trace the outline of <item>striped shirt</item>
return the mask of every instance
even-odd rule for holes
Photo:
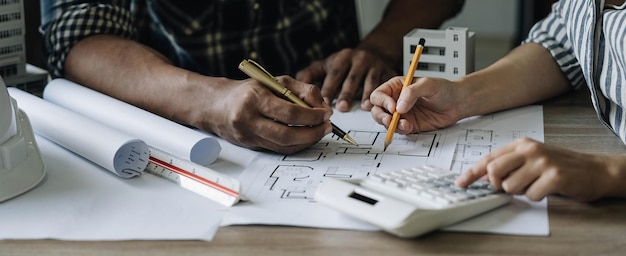
[[[575,89],[586,85],[591,92],[593,104],[600,120],[626,143],[626,116],[624,110],[624,101],[626,92],[622,87],[626,82],[626,3],[621,6],[605,5],[603,0],[563,0],[554,4],[551,13],[543,20],[537,23],[531,30],[525,42],[535,42],[547,48]]]
[[[251,58],[269,68],[271,73],[293,75],[313,61],[321,59],[344,48],[354,48],[359,41],[356,13],[353,0],[204,0],[200,1],[186,0],[115,0],[103,1],[60,0],[41,2],[42,16],[41,32],[44,38],[49,71],[53,77],[62,77],[65,58],[72,47],[80,40],[95,34],[109,34],[135,40],[156,50],[163,54],[179,67],[209,76],[221,76],[236,79],[246,76],[236,68],[242,59]]]

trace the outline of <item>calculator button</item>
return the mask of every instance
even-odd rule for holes
[[[459,175],[451,171],[430,166],[402,169],[381,174],[372,175],[364,180],[361,185],[366,187],[370,186],[387,193],[408,201],[420,204],[426,203],[430,205],[438,205],[443,206],[466,201],[486,196],[495,192],[492,188],[490,183],[484,180],[478,180],[466,188],[457,187],[454,182]]]
[[[340,181],[324,182],[322,189],[318,189],[316,199],[348,214],[378,226],[389,232],[402,237],[412,237],[477,215],[507,203],[511,200],[512,196],[498,191],[487,181],[479,180],[467,187],[458,187],[453,183],[458,175],[453,172],[430,166],[397,170],[382,174],[374,174],[364,179],[358,184]],[[368,199],[369,195],[376,199],[363,200],[363,196]]]

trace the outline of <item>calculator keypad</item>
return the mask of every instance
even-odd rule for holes
[[[433,206],[445,207],[457,203],[484,197],[498,192],[489,182],[482,180],[477,181],[465,188],[456,186],[454,182],[459,175],[451,171],[428,166],[421,166],[412,168],[404,169],[382,174],[375,174],[362,181],[361,185],[365,187],[374,187],[405,200],[418,203],[427,203]]]

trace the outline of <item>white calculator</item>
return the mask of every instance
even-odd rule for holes
[[[465,188],[457,187],[454,182],[458,174],[449,170],[428,166],[422,166],[413,168],[398,170],[382,174],[376,174],[356,182],[334,179],[326,179],[316,191],[316,201],[346,214],[377,226],[388,232],[397,236],[406,238],[419,236],[426,233],[472,217],[511,202],[512,196],[496,190],[488,182],[480,180]]]

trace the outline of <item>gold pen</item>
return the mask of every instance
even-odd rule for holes
[[[310,107],[308,104],[295,95],[287,88],[281,84],[266,70],[257,63],[252,60],[244,60],[240,63],[238,68],[252,78],[269,88],[273,91],[285,97],[292,102],[305,107]],[[332,132],[339,137],[353,145],[358,146],[354,139],[341,129],[331,122],[332,128],[333,128]]]

